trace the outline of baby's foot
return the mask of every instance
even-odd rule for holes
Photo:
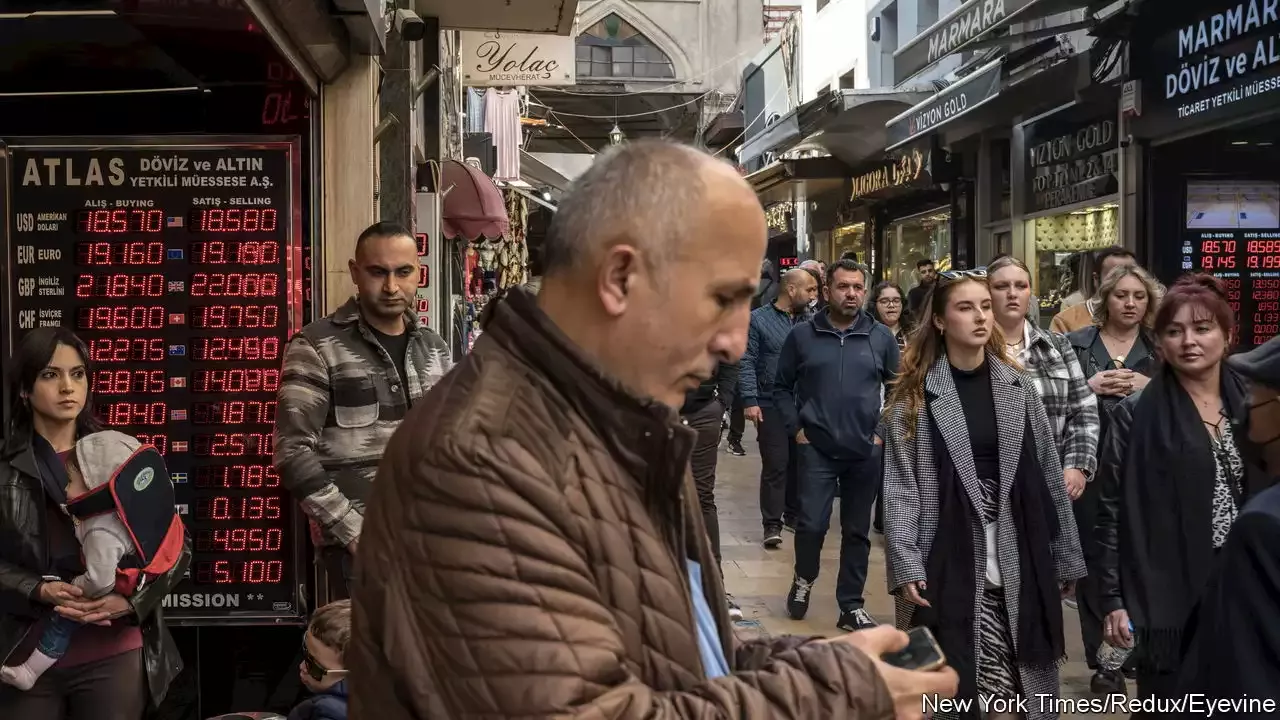
[[[6,684],[17,688],[24,691],[30,690],[39,678],[36,673],[25,665],[18,666],[6,666],[0,667],[0,681]]]

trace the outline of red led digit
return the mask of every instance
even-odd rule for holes
[[[252,495],[238,497],[218,496],[198,500],[197,505],[197,520],[227,521],[252,520],[276,520],[282,517],[281,501],[280,497],[270,497]]]
[[[279,308],[275,306],[243,305],[194,306],[191,311],[191,326],[197,329],[268,329],[277,327],[279,322]]]
[[[194,424],[210,424],[227,425],[256,424],[273,425],[276,417],[276,401],[225,401],[227,402],[210,403],[200,402],[193,405],[192,415]]]
[[[123,273],[114,273],[103,275],[82,274],[77,278],[76,296],[82,298],[103,297],[116,299],[140,297],[151,298],[160,297],[165,294],[165,277],[160,274],[148,274],[144,275]]]
[[[192,453],[198,457],[271,457],[273,453],[273,437],[271,432],[264,433],[227,433],[195,434],[192,439]]]
[[[237,561],[220,560],[196,562],[195,580],[197,584],[274,584],[282,581],[284,565],[283,560],[259,560]]]
[[[147,362],[158,362],[166,360],[164,341],[159,338],[110,337],[106,338],[94,338],[89,341],[90,357],[94,363]]]
[[[278,224],[278,210],[270,208],[209,208],[190,211],[190,227],[191,231],[201,233],[234,232],[274,232]]]
[[[100,209],[80,211],[77,216],[76,228],[79,233],[96,234],[152,233],[161,232],[165,225],[164,211],[155,209]]]
[[[82,307],[77,310],[77,328],[83,330],[150,330],[161,329],[166,326],[167,315],[163,306],[99,306]]]
[[[248,584],[276,583],[281,581],[283,566],[281,561],[248,560],[244,563],[242,572],[241,581]]]
[[[135,433],[134,435],[141,443],[154,446],[162,455],[167,454],[168,446],[168,440],[167,435],[161,434],[155,434]]]
[[[167,404],[162,402],[143,403],[139,402],[114,402],[99,406],[99,413],[105,420],[107,424],[112,426],[165,425],[168,420]]]
[[[199,393],[221,393],[266,392],[275,393],[279,388],[280,371],[275,369],[219,369],[205,370],[201,369],[192,371],[192,391]]]
[[[280,339],[276,337],[211,337],[211,338],[193,338],[193,359],[197,361],[276,360],[280,359]]]
[[[191,276],[189,287],[191,295],[197,297],[274,297],[278,292],[280,276],[278,273],[196,273]]]
[[[222,264],[256,266],[280,263],[280,250],[278,242],[266,241],[206,241],[191,243],[191,257],[193,265],[208,264],[218,265]]]
[[[159,242],[100,242],[81,242],[76,244],[76,264],[82,266],[154,265],[163,265],[165,253],[164,244]]]
[[[166,389],[165,375],[163,370],[97,370],[93,372],[92,391],[97,394],[106,395],[154,394],[164,393]]]
[[[254,465],[240,465],[214,466],[202,465],[197,467],[195,481],[197,488],[220,488],[253,489],[276,488],[280,486],[280,478],[275,468],[269,464],[258,464]]]
[[[224,529],[203,530],[199,534],[197,542],[198,549],[207,552],[279,552],[283,547],[283,531],[276,528],[234,528]]]

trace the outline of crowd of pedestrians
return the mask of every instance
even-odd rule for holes
[[[874,279],[855,258],[803,263],[776,278],[763,257],[767,231],[756,194],[732,167],[687,146],[640,140],[602,154],[563,200],[547,233],[540,284],[513,289],[487,306],[473,351],[457,360],[412,311],[419,261],[408,229],[380,222],[359,237],[349,267],[356,292],[347,304],[294,336],[285,356],[275,448],[282,481],[307,515],[325,585],[300,647],[299,680],[314,695],[294,709],[291,720],[495,718],[921,718],[933,698],[981,701],[939,707],[936,717],[1056,718],[1069,607],[1076,607],[1095,693],[1124,693],[1133,677],[1138,698],[1280,696],[1280,636],[1272,628],[1280,593],[1280,340],[1232,355],[1235,316],[1217,279],[1191,274],[1165,288],[1120,247],[1098,252],[1092,293],[1041,329],[1028,266],[1006,255],[978,269],[944,270],[922,258],[912,290]],[[88,349],[70,330],[40,329],[22,339],[14,361],[0,487],[0,716],[34,720],[138,720],[161,701],[181,666],[159,603],[185,573],[190,549],[135,593],[78,581],[95,570],[66,507],[90,478],[124,461],[86,465],[84,451],[109,440],[90,412]],[[723,424],[731,453],[741,454],[746,421],[754,425],[760,449],[761,545],[776,552],[793,533],[794,576],[784,604],[793,619],[806,617],[836,499],[840,500],[836,635],[739,639],[733,622],[743,615],[723,585],[715,487]],[[895,620],[883,624],[865,610],[870,535],[882,530]],[[926,627],[946,661],[920,669],[895,654]],[[1133,650],[1121,667],[1098,663],[1103,648]]]

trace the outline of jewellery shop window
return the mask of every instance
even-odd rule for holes
[[[938,271],[949,271],[951,263],[950,250],[951,246],[950,223],[951,217],[949,211],[943,209],[891,222],[885,229],[884,240],[887,257],[884,278],[900,285],[906,293],[917,284],[916,263],[923,259],[933,260]]]
[[[1117,244],[1118,238],[1118,204],[1105,203],[1100,205],[1027,221],[1028,244],[1034,251],[1033,269],[1036,274],[1033,284],[1033,291],[1039,299],[1040,324],[1044,328],[1063,306],[1082,302],[1092,294],[1086,259],[1092,252]]]
[[[503,192],[510,226],[508,233],[498,239],[479,238],[468,242],[463,254],[464,264],[462,275],[464,291],[461,322],[466,351],[469,352],[481,332],[479,321],[487,304],[505,290],[529,282],[529,258],[527,236],[530,215],[526,199],[519,194],[508,190]]]
[[[839,259],[847,252],[852,252],[856,254],[857,262],[870,266],[874,264],[871,260],[866,226],[866,222],[858,222],[837,227],[831,231],[831,250],[830,257],[833,262]]]

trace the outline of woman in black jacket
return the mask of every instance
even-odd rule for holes
[[[1247,437],[1250,389],[1244,379],[1224,362],[1235,321],[1220,283],[1210,275],[1185,276],[1169,290],[1155,318],[1154,333],[1161,364],[1143,391],[1126,398],[1114,408],[1096,482],[1101,483],[1096,537],[1098,545],[1097,568],[1104,637],[1114,646],[1129,647],[1137,640],[1136,663],[1140,697],[1173,698],[1181,659],[1183,629],[1210,576],[1214,560],[1244,503],[1274,482],[1253,460],[1259,456]]]
[[[78,588],[64,581],[84,571],[72,522],[60,506],[67,501],[65,459],[79,437],[101,429],[90,411],[88,351],[81,339],[63,328],[40,328],[25,336],[16,351],[9,387],[11,401],[10,424],[0,456],[0,656],[9,666],[23,662],[40,636],[43,621],[53,611],[82,623],[64,657],[28,691],[0,685],[0,717],[27,720],[139,720],[149,705],[157,707],[183,663],[165,626],[160,607],[165,594],[183,577],[190,559],[189,548],[171,572],[127,598],[114,593],[94,600],[83,599]]]
[[[1094,315],[1094,324],[1066,335],[1098,400],[1103,438],[1109,425],[1111,411],[1124,399],[1144,387],[1155,370],[1156,344],[1152,329],[1164,289],[1145,269],[1135,265],[1117,267],[1104,279],[1096,294],[1099,299]],[[1077,608],[1087,664],[1094,672],[1090,689],[1097,694],[1125,693],[1126,679],[1119,671],[1105,672],[1097,666],[1096,656],[1102,640],[1103,614],[1099,606],[1097,575],[1097,549],[1094,542],[1100,482],[1090,482],[1073,506],[1083,551],[1091,572],[1076,587]]]

